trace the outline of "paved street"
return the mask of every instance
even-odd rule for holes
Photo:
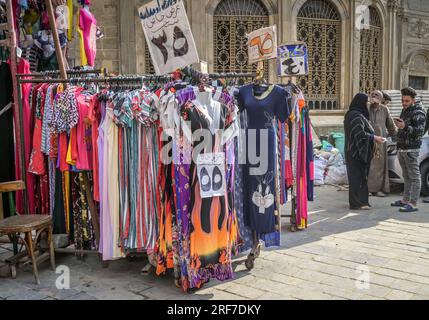
[[[140,270],[145,263],[144,259],[131,261],[123,260],[111,263],[108,269],[103,269],[97,257],[91,256],[82,261],[72,256],[57,255],[57,264],[70,267],[71,290],[56,290],[55,283],[58,276],[49,269],[48,262],[41,266],[41,286],[35,287],[30,269],[20,270],[17,280],[0,278],[0,299],[62,299],[71,300],[120,299],[131,300],[154,299],[218,299],[222,300],[251,299],[429,299],[429,205],[421,205],[419,214],[404,214],[389,206],[390,202],[399,199],[398,195],[385,199],[371,198],[374,210],[369,212],[350,212],[347,208],[347,192],[331,187],[321,187],[316,190],[317,200],[310,205],[311,214],[309,230],[290,234],[286,224],[283,232],[282,249],[264,250],[252,271],[247,271],[244,265],[245,256],[235,260],[236,279],[225,283],[212,281],[196,294],[185,294],[175,287],[171,275],[159,278],[152,273],[147,276],[140,275]]]

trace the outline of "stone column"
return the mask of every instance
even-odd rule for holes
[[[387,36],[389,40],[388,45],[387,52],[388,56],[388,60],[386,72],[386,79],[385,83],[386,89],[397,89],[400,84],[398,71],[400,70],[400,62],[398,59],[399,48],[398,45],[398,34],[401,29],[398,24],[398,20],[397,18],[399,7],[399,0],[388,0],[387,4],[388,12],[388,29]]]
[[[361,38],[361,32],[356,23],[358,16],[356,11],[359,6],[365,4],[360,0],[355,0],[352,5],[351,16],[351,27],[350,25],[352,31],[350,47],[350,56],[351,56],[349,68],[351,77],[350,78],[349,86],[350,88],[349,101],[360,91],[360,66],[361,54],[360,50]]]
[[[133,0],[119,0],[120,42],[120,72],[123,74],[137,74],[137,62],[136,39],[136,33],[135,16],[138,15],[137,7],[137,3]]]

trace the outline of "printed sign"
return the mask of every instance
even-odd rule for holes
[[[259,29],[248,34],[248,46],[249,64],[252,64],[261,61],[273,59],[277,57],[277,31],[276,26],[272,26],[265,28]]]
[[[170,73],[187,66],[200,61],[184,5],[182,0],[156,0],[139,8],[139,14],[153,63],[157,75],[162,75]]]
[[[278,76],[297,76],[304,75],[308,74],[308,52],[306,44],[294,44],[286,45],[288,44],[278,47]]]
[[[225,153],[209,153],[198,155],[197,162],[197,166],[198,176],[200,187],[201,198],[210,198],[214,197],[225,196],[226,192],[226,183],[225,166],[226,162]]]

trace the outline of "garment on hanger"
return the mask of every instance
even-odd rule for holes
[[[81,57],[82,65],[88,65],[94,67],[95,63],[97,49],[96,45],[97,21],[92,13],[88,10],[82,8],[79,12],[78,19],[79,23],[78,25],[78,29],[81,41]]]
[[[184,290],[199,288],[211,279],[226,280],[232,278],[231,256],[238,244],[238,229],[233,200],[234,184],[233,180],[235,156],[233,135],[228,133],[235,122],[235,107],[230,96],[222,92],[207,90],[201,91],[196,87],[189,87],[178,91],[168,90],[161,94],[159,107],[161,123],[165,132],[171,137],[172,149],[171,157],[173,164],[163,165],[162,173],[167,175],[160,178],[161,184],[165,189],[160,192],[165,196],[161,199],[161,206],[165,207],[160,220],[160,237],[156,253],[158,266],[157,271],[159,275],[173,266],[176,278]],[[224,160],[220,167],[199,165],[191,160],[192,153],[200,147],[204,149],[199,156],[213,157],[217,156]],[[205,130],[209,144],[203,144],[202,140],[193,141],[193,136],[200,130]],[[219,196],[207,196],[203,193],[220,189]],[[168,187],[170,178],[174,181],[172,190]],[[224,177],[219,168],[226,170]]]
[[[276,133],[274,125],[277,118],[281,122],[285,122],[290,114],[289,108],[287,102],[287,93],[279,86],[270,86],[267,91],[259,97],[255,95],[255,85],[246,85],[240,89],[238,96],[238,101],[240,110],[247,110],[248,124],[246,137],[247,151],[247,159],[243,174],[246,188],[245,189],[244,207],[246,222],[249,227],[258,234],[259,237],[265,240],[267,246],[280,246],[280,237],[279,230],[276,225],[276,212],[278,209],[276,203],[276,186],[275,182],[277,174],[276,169],[277,154]],[[255,157],[259,157],[259,163],[255,165]],[[266,146],[266,151],[261,147]]]

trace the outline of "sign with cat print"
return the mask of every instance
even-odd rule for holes
[[[226,181],[225,168],[226,160],[225,153],[210,153],[202,154],[198,155],[197,162],[197,167],[198,177],[200,188],[201,198],[210,198],[214,197],[225,196],[226,192]]]
[[[249,64],[251,64],[262,61],[273,59],[277,57],[277,29],[275,25],[270,27],[263,28],[252,32],[247,35],[248,41],[248,60]]]
[[[278,47],[278,76],[300,76],[308,74],[309,67],[308,66],[308,51],[307,46],[303,43],[298,43],[294,44],[288,44],[282,45]]]
[[[182,0],[155,0],[139,8],[139,15],[154,67],[157,75],[164,75],[198,62],[200,61],[192,32],[186,13],[185,7]]]
[[[266,210],[274,206],[275,202],[275,197],[271,189],[271,184],[274,178],[273,172],[269,172],[266,176],[255,176],[259,183],[257,190],[255,190],[252,197],[252,201],[255,206],[259,208],[259,214],[265,214]]]

